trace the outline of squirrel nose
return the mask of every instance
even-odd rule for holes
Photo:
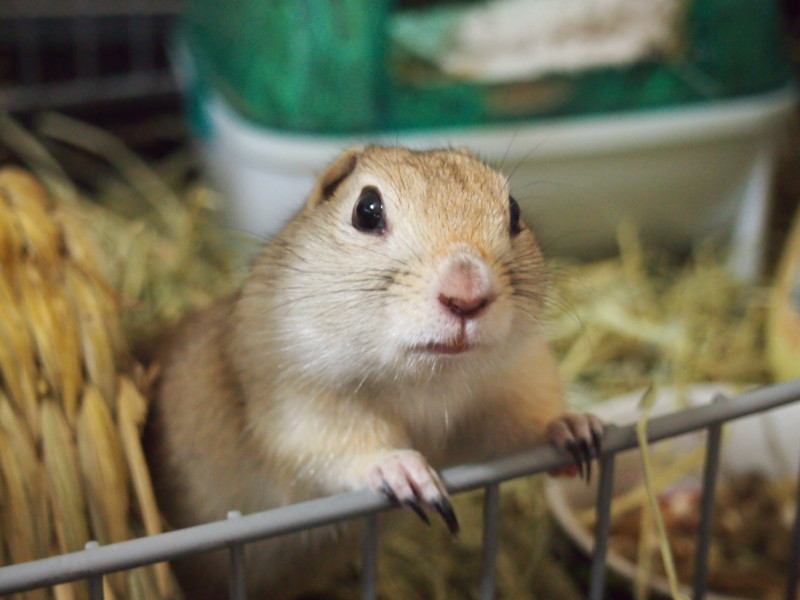
[[[442,307],[449,313],[461,319],[474,319],[484,312],[494,299],[496,294],[490,271],[484,261],[473,253],[461,250],[454,252],[446,259],[442,266],[437,284],[437,298]]]
[[[444,294],[439,294],[438,298],[439,302],[455,316],[471,319],[477,317],[489,305],[492,300],[489,296],[485,295],[466,297],[448,296]]]

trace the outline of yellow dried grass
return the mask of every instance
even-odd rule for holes
[[[45,400],[42,404],[42,450],[49,491],[49,502],[51,507],[59,547],[68,552],[82,549],[91,538],[87,517],[85,496],[78,464],[77,450],[72,431],[61,407],[51,400]]]
[[[37,555],[36,541],[38,537],[35,530],[35,514],[28,509],[34,504],[31,492],[31,483],[28,479],[29,467],[18,453],[10,438],[6,437],[6,431],[4,427],[4,435],[0,437],[0,469],[2,469],[4,498],[3,511],[3,530],[8,542],[8,552],[12,560],[20,562],[35,559]]]
[[[88,525],[85,496],[78,464],[77,451],[70,426],[60,406],[50,400],[45,400],[41,406],[42,422],[42,449],[49,504],[52,517],[58,551],[68,552],[81,550],[92,537]],[[67,593],[66,589],[73,588],[73,593],[79,598],[85,598],[84,586],[65,586],[61,593]]]
[[[554,263],[553,296],[557,298],[545,319],[545,329],[559,355],[563,379],[571,385],[578,399],[583,396],[594,402],[646,386],[653,381],[681,388],[691,383],[709,381],[751,384],[771,381],[765,358],[763,333],[768,294],[767,289],[737,280],[726,266],[723,255],[710,246],[698,249],[694,256],[682,264],[667,264],[662,256],[645,253],[631,229],[623,229],[620,235],[621,258],[585,264]]]
[[[109,407],[95,386],[87,386],[84,392],[76,429],[79,458],[86,489],[90,519],[95,539],[102,544],[119,542],[129,538],[128,512],[130,507],[128,470]],[[125,577],[119,574],[112,577],[113,589],[124,594]]]
[[[122,447],[130,470],[131,480],[144,526],[144,532],[148,535],[154,535],[162,532],[162,522],[154,493],[150,474],[140,442],[140,432],[144,425],[147,408],[146,401],[135,385],[127,377],[120,380],[118,403],[118,425]],[[159,598],[169,597],[175,593],[175,585],[168,566],[165,562],[154,565],[155,583]],[[139,585],[145,585],[144,577],[140,572],[133,581],[139,582]],[[157,597],[148,591],[148,595],[138,597],[153,598]]]
[[[65,284],[77,314],[77,323],[79,331],[81,351],[89,380],[101,391],[102,396],[110,406],[116,396],[116,365],[119,347],[115,347],[115,340],[119,339],[117,319],[110,319],[112,311],[109,306],[110,298],[97,295],[98,286],[78,268],[68,264],[64,270]]]
[[[38,182],[21,169],[7,168],[0,173],[0,190],[13,210],[16,222],[26,255],[26,259],[44,267],[56,265],[59,261],[59,247],[60,243],[58,228],[48,213],[46,192]]]
[[[108,404],[104,401],[98,389],[93,386],[87,386],[84,391],[76,429],[78,449],[82,471],[86,484],[89,511],[96,539],[102,544],[112,543],[122,541],[129,537],[127,518],[130,505],[129,498],[129,474],[120,442]]]
[[[40,268],[33,262],[25,261],[16,271],[18,276],[15,282],[20,306],[23,312],[23,316],[36,346],[36,356],[42,366],[45,382],[62,401],[67,418],[71,421],[75,417],[78,403],[78,396],[82,383],[82,372],[73,304],[66,299],[61,282],[55,279],[44,269]]]
[[[47,496],[43,482],[43,468],[38,458],[36,443],[25,424],[24,419],[12,409],[9,403],[3,401],[4,397],[0,393],[0,430],[2,439],[0,441],[10,452],[3,452],[0,459],[3,463],[2,470],[7,486],[11,486],[13,468],[18,467],[21,473],[27,517],[33,529],[23,544],[32,548],[33,552],[28,560],[43,555],[48,547],[51,532],[47,515]],[[20,548],[12,547],[10,553],[16,552]],[[6,465],[5,460],[14,462]]]
[[[12,290],[10,278],[15,275],[15,269],[6,270],[9,278],[0,277],[0,373],[7,387],[8,399],[25,417],[35,440],[39,438],[39,421],[37,411],[35,384],[36,371],[34,345],[15,294]]]
[[[659,549],[669,585],[670,594],[674,600],[690,600],[680,590],[678,578],[672,551],[670,547],[667,529],[661,512],[653,483],[653,470],[648,439],[648,432],[649,416],[656,397],[655,388],[649,387],[640,401],[641,413],[636,425],[636,432],[642,463],[644,485],[646,489],[650,515],[654,519]]]
[[[142,528],[152,533],[160,531],[161,525],[145,464],[139,438],[147,403],[131,380],[124,378],[125,352],[116,297],[102,276],[101,253],[95,249],[73,202],[64,202],[56,206],[40,183],[20,168],[0,169],[0,427],[0,555],[3,561],[21,562],[50,555],[83,549],[90,539],[109,544],[140,534]],[[177,592],[166,564],[108,578],[105,585],[108,598],[138,600],[175,597]],[[73,584],[17,595],[21,600],[68,599],[81,600],[87,596],[84,584]],[[134,507],[146,517],[146,525],[136,524]],[[0,118],[0,132],[9,122]]]
[[[21,253],[24,246],[24,240],[21,226],[19,226],[17,216],[5,194],[0,191],[0,260],[5,265],[9,265],[13,264]]]

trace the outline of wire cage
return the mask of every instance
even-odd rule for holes
[[[177,92],[177,84],[169,68],[166,42],[182,4],[181,0],[4,0],[0,5],[0,108],[10,111],[27,111],[37,109],[68,108],[112,101],[164,96]]]
[[[318,499],[246,516],[236,512],[229,513],[227,520],[100,547],[90,541],[84,551],[0,568],[0,595],[44,587],[71,581],[86,580],[91,600],[103,600],[103,575],[188,555],[226,548],[230,554],[230,599],[246,599],[243,562],[245,545],[258,540],[313,528],[322,525],[357,519],[363,519],[362,572],[362,599],[369,600],[377,597],[378,513],[393,508],[387,500],[369,490]],[[701,518],[697,533],[693,598],[699,600],[706,596],[712,515],[719,470],[723,427],[727,422],[800,401],[800,380],[755,389],[732,398],[717,396],[713,403],[653,418],[649,421],[648,440],[655,442],[697,431],[706,433],[706,455],[702,478]],[[484,600],[495,598],[495,567],[499,538],[500,485],[505,481],[565,466],[570,461],[550,447],[539,449],[486,463],[452,468],[443,472],[443,479],[452,494],[479,488],[485,489],[480,598]],[[597,514],[588,595],[588,600],[602,600],[605,596],[608,547],[615,461],[620,453],[637,447],[636,426],[610,427],[603,444],[596,506]],[[790,547],[785,549],[790,563],[784,590],[786,600],[797,599],[800,580],[800,501],[799,496]]]

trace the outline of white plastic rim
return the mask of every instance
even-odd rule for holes
[[[382,132],[338,137],[284,133],[255,125],[240,117],[217,96],[207,104],[213,133],[238,160],[291,172],[313,172],[351,144],[368,142],[403,145],[414,148],[426,148],[445,145],[478,147],[487,159],[506,156],[512,161],[535,147],[538,160],[612,153],[760,134],[781,127],[797,102],[797,91],[793,84],[776,91],[743,98],[617,114],[591,115],[525,123],[499,124],[451,129],[405,132]]]

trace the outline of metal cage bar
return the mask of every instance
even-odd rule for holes
[[[703,476],[700,521],[695,559],[695,571],[693,585],[693,600],[701,600],[705,597],[707,582],[708,556],[710,547],[714,503],[722,437],[722,424],[716,424],[709,427],[707,432],[706,453]],[[713,401],[723,401],[723,397],[719,396]]]
[[[363,520],[362,571],[361,575],[362,585],[362,600],[374,600],[377,596],[377,565],[378,543],[378,517],[376,513],[366,515]]]
[[[154,50],[157,43],[156,34],[151,16],[138,14],[128,16],[127,20],[129,43],[129,57],[133,71],[153,71],[156,67],[156,58]]]
[[[85,10],[88,0],[84,0],[79,6],[80,12],[73,17],[73,24],[75,45],[73,49],[78,79],[84,80],[97,77],[99,73],[99,63],[98,24],[97,20],[86,15]]]
[[[601,600],[604,596],[606,572],[606,558],[611,517],[611,508],[616,452],[610,452],[603,455],[600,460],[600,479],[597,492],[595,536],[595,545],[593,549],[590,576],[589,600]]]
[[[103,575],[95,575],[87,578],[87,583],[89,600],[104,600]],[[89,551],[94,550],[100,547],[99,541],[90,541],[85,544],[85,550]]]
[[[166,14],[177,14],[182,8],[183,0],[139,0],[135,2],[131,0],[37,0],[33,3],[29,0],[11,0],[13,1],[0,3],[0,18],[22,18],[26,19],[65,18],[73,17],[78,12],[87,16],[96,17],[144,14],[149,15]]]
[[[99,578],[106,574],[202,552],[244,544],[322,525],[366,517],[369,523],[377,523],[377,513],[392,508],[394,504],[370,491],[361,491],[313,500],[268,511],[68,554],[0,568],[0,594],[9,594],[76,580]],[[694,431],[699,431],[800,400],[800,380],[753,390],[732,398],[650,419],[647,438],[652,442]],[[488,486],[496,486],[503,481],[567,466],[572,460],[549,446],[493,461],[448,469],[441,475],[452,494]],[[609,427],[603,443],[598,501],[597,538],[592,569],[591,598],[597,600],[603,597],[607,536],[614,462],[617,453],[637,447],[635,425],[622,427]],[[798,580],[797,561],[800,551],[800,508],[791,557],[792,567],[787,584],[787,598],[792,598]],[[370,533],[365,535],[364,547],[369,555],[375,556],[377,544]]]
[[[241,544],[233,544],[229,546],[230,569],[229,576],[229,598],[232,600],[246,600],[246,586],[245,569],[244,546]],[[230,511],[227,515],[228,520],[242,517],[241,511]]]
[[[21,21],[14,29],[14,36],[19,62],[20,80],[22,84],[31,85],[38,84],[42,79],[42,65],[41,34],[37,23],[29,21]]]
[[[172,94],[178,91],[177,83],[164,57],[170,22],[176,18],[182,6],[181,0],[15,0],[0,2],[0,21],[11,30],[5,48],[10,51],[12,76],[0,90],[0,108],[12,111],[20,110],[73,107],[110,101]],[[57,54],[66,58],[61,68],[52,68],[50,59]],[[109,44],[115,49],[113,61],[107,60]],[[109,35],[108,27],[114,27],[114,36]]]
[[[487,486],[485,492],[483,516],[482,561],[480,596],[481,600],[491,600],[495,599],[496,575],[496,561],[499,539],[500,491],[500,485],[495,483]]]
[[[785,596],[786,600],[796,600],[798,596],[798,587],[800,584],[800,473],[798,476],[798,488],[796,502],[797,502],[795,516],[791,550],[789,564],[789,573],[787,577]]]

